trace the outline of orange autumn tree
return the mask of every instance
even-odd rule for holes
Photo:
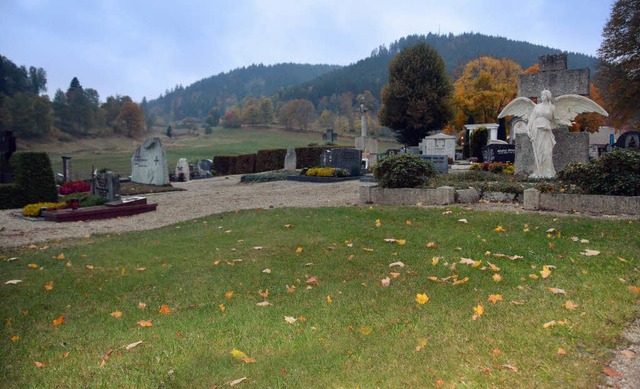
[[[585,131],[591,133],[597,132],[600,126],[605,125],[606,121],[605,117],[599,114],[591,112],[578,115],[574,120],[572,125],[569,130],[573,132]],[[606,110],[608,109],[604,105],[600,90],[595,83],[590,83],[589,92],[590,92],[588,97]]]
[[[465,123],[469,115],[473,115],[477,123],[497,122],[497,116],[506,105],[517,96],[518,77],[523,71],[520,65],[516,62],[506,58],[498,59],[485,56],[469,62],[465,65],[462,74],[454,84],[454,102],[456,109],[455,124],[458,129]]]

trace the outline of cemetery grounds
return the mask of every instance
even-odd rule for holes
[[[218,387],[236,385],[243,387],[593,387],[620,372],[607,364],[615,355],[638,361],[633,348],[621,336],[636,317],[640,285],[640,224],[637,218],[611,220],[573,215],[553,215],[501,209],[479,210],[472,207],[386,207],[350,204],[327,208],[289,208],[297,203],[292,193],[282,189],[283,207],[269,207],[275,199],[259,195],[263,186],[304,184],[246,184],[256,200],[234,211],[234,199],[210,192],[211,202],[225,201],[229,211],[146,230],[96,234],[1,249],[0,378],[4,387]],[[319,184],[308,197],[317,207],[333,195]]]

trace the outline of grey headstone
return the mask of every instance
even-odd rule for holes
[[[567,165],[572,162],[588,163],[589,159],[589,137],[587,132],[570,132],[565,128],[554,129],[553,133],[557,143],[554,148],[552,157],[555,170],[557,172],[561,170]],[[535,164],[531,142],[529,138],[526,134],[517,134],[515,148],[516,146],[514,169],[516,174],[523,173],[532,174]]]
[[[92,178],[90,186],[90,193],[93,195],[98,195],[106,198],[108,202],[116,201],[121,199],[120,188],[120,176],[111,172],[107,172],[105,173],[97,173]]]
[[[336,148],[334,149],[324,151],[321,160],[323,165],[347,170],[353,176],[358,176],[361,174],[362,156],[362,150],[351,148]]]
[[[161,139],[156,137],[147,140],[140,146],[137,149],[131,160],[132,162],[132,168],[131,181],[144,184],[153,185],[165,185],[169,184],[169,178],[166,153],[162,145]]]
[[[448,159],[448,155],[420,155],[420,158],[426,161],[430,162],[434,165],[436,172],[441,173],[447,173],[449,169]]]
[[[291,147],[290,148],[289,147],[285,156],[284,166],[284,170],[296,170],[297,166],[297,164],[295,148]]]

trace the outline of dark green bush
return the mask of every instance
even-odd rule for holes
[[[232,156],[215,156],[213,159],[213,169],[217,175],[223,176],[231,174],[232,169],[235,170],[235,161],[236,160],[232,161]]]
[[[471,157],[476,157],[480,163],[484,161],[482,153],[482,148],[486,146],[488,141],[488,130],[484,127],[479,127],[473,132],[470,138],[470,149]]]
[[[590,161],[588,164],[572,163],[557,173],[557,179],[576,186],[580,190],[587,194],[633,196],[640,196],[640,153],[631,149],[618,149],[612,152],[604,154],[598,159]]]
[[[57,202],[58,196],[51,164],[49,157],[45,152],[17,152],[12,155],[10,162],[13,172],[13,183],[19,187],[21,194],[21,198],[20,207],[29,204],[43,202]]]
[[[17,185],[13,184],[0,184],[0,209],[11,209],[20,208],[27,204],[22,204],[22,193],[20,189]]]
[[[97,195],[92,195],[86,192],[82,192],[80,193],[74,193],[64,196],[61,201],[68,203],[70,203],[70,200],[74,198],[79,200],[79,207],[86,207],[102,205],[107,202],[107,198]]]
[[[251,174],[242,175],[240,181],[245,183],[254,182],[263,182],[278,181],[282,181],[287,180],[287,178],[292,172],[280,171],[269,171],[271,172],[266,172]]]
[[[258,151],[256,155],[255,170],[257,172],[261,172],[277,170],[283,169],[286,155],[288,149],[264,149]]]
[[[256,155],[254,154],[244,154],[239,156],[238,154],[236,164],[235,174],[247,174],[254,173],[255,169]]]
[[[388,156],[379,161],[374,168],[374,177],[378,179],[381,187],[386,188],[412,188],[424,186],[428,183],[429,178],[435,176],[435,169],[432,163],[423,160],[418,156],[406,154]]]

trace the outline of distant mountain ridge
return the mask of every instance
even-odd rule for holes
[[[393,57],[406,47],[423,41],[431,45],[440,53],[453,80],[467,62],[482,56],[511,59],[518,63],[525,69],[538,62],[538,58],[542,55],[561,53],[561,50],[505,38],[472,33],[442,35],[430,33],[426,35],[412,35],[399,39],[388,46],[382,45],[372,51],[370,56],[347,66],[282,64],[268,66],[254,65],[203,79],[185,88],[179,87],[148,103],[151,110],[170,120],[174,120],[189,116],[204,118],[213,106],[224,107],[236,103],[249,96],[276,96],[278,101],[285,101],[302,98],[312,101],[316,107],[320,100],[350,92],[356,95],[368,90],[378,99],[382,87],[386,84],[388,75],[388,66]],[[567,52],[569,68],[590,68],[593,74],[598,63],[597,58],[583,54]]]

